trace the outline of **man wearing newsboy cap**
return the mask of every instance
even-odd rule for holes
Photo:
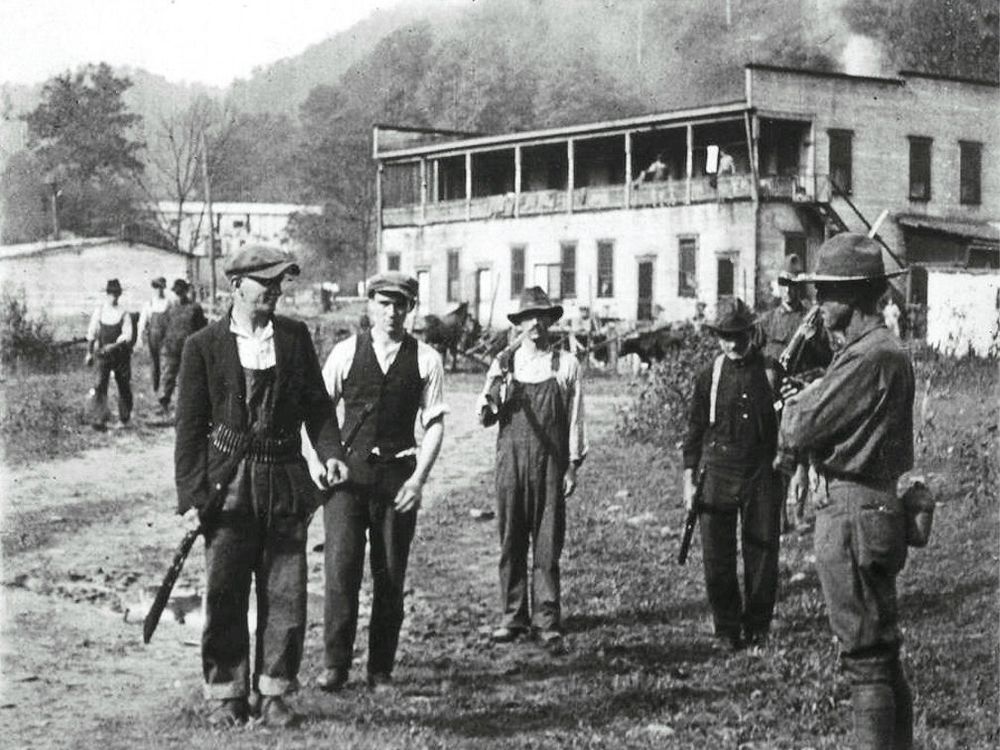
[[[231,285],[232,306],[221,319],[187,338],[183,346],[177,406],[175,460],[178,509],[190,525],[200,523],[205,530],[206,569],[205,620],[202,642],[204,693],[210,703],[209,722],[234,725],[248,720],[250,685],[262,696],[260,719],[271,726],[288,726],[299,720],[284,698],[296,689],[306,626],[306,521],[321,499],[301,453],[301,426],[322,462],[324,484],[333,484],[347,477],[337,416],[324,388],[318,359],[306,325],[274,313],[286,277],[300,272],[294,260],[277,248],[248,244],[229,257],[224,268]],[[255,578],[257,601],[256,655],[252,679],[247,615],[251,578]]]
[[[841,233],[820,247],[816,269],[804,279],[815,284],[817,301],[835,349],[834,358],[824,377],[793,396],[794,383],[783,388],[786,400],[781,428],[784,441],[790,448],[810,455],[819,475],[813,496],[819,508],[815,530],[816,567],[826,602],[830,624],[840,644],[841,666],[851,683],[856,747],[863,750],[912,747],[912,696],[901,664],[896,579],[906,560],[907,548],[903,510],[895,488],[900,475],[912,468],[914,376],[910,360],[895,336],[888,331],[876,306],[887,288],[887,279],[905,271],[886,271],[880,245],[863,234]]]
[[[325,540],[325,589],[324,670],[317,681],[323,691],[338,692],[347,684],[353,655],[367,536],[373,589],[368,645],[367,685],[374,690],[390,686],[404,611],[404,584],[410,546],[413,539],[423,487],[437,457],[444,434],[443,367],[439,353],[407,333],[403,325],[418,296],[417,280],[398,271],[387,271],[367,280],[369,330],[336,344],[322,370],[331,403],[344,402],[344,433],[353,437],[346,456],[351,480],[337,489],[324,508]],[[416,444],[414,432],[418,414],[424,433],[420,447]]]

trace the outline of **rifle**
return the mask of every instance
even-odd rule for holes
[[[701,507],[701,499],[705,477],[705,471],[703,467],[699,474],[691,510],[688,511],[685,520],[685,526],[679,551],[677,561],[679,565],[685,565],[687,559]]]

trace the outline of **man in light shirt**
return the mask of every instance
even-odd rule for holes
[[[156,277],[151,283],[153,293],[141,311],[138,324],[138,339],[139,346],[144,345],[148,346],[150,358],[152,388],[155,393],[159,390],[161,367],[161,351],[166,331],[166,312],[170,302],[165,293],[166,281],[165,277]]]
[[[480,419],[486,426],[499,421],[496,473],[501,548],[500,571],[502,622],[492,637],[495,642],[511,642],[536,630],[543,646],[553,654],[563,653],[560,595],[560,559],[565,533],[565,499],[575,491],[577,470],[587,453],[580,368],[574,356],[551,347],[548,328],[562,316],[562,306],[552,303],[540,287],[524,289],[519,311],[508,316],[518,330],[518,344],[499,355],[491,365],[479,403]],[[529,545],[533,546],[533,574],[530,578],[527,564]],[[534,612],[529,612],[529,599],[534,603]],[[529,584],[534,594],[529,598]]]
[[[89,367],[97,359],[97,381],[93,390],[92,414],[91,423],[95,430],[105,431],[110,414],[107,405],[107,394],[111,376],[113,372],[118,392],[118,407],[120,423],[123,427],[129,422],[133,406],[133,399],[131,387],[131,358],[134,329],[131,315],[118,303],[123,290],[118,279],[110,279],[105,286],[106,298],[94,312],[90,320],[86,336],[88,347],[85,362]]]
[[[356,632],[367,535],[370,542],[370,566],[373,582],[373,599],[369,632],[367,682],[373,690],[390,685],[404,612],[404,580],[423,488],[440,450],[444,432],[443,367],[439,353],[405,332],[404,322],[417,301],[418,282],[404,273],[389,271],[368,280],[368,315],[372,329],[336,344],[322,371],[331,402],[344,401],[344,430],[350,481],[336,490],[324,507],[326,596],[325,603],[325,669],[317,681],[323,691],[341,690],[348,681]],[[425,434],[418,449],[414,434],[418,413]]]

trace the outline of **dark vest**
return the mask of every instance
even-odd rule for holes
[[[373,463],[368,457],[376,447],[381,460],[388,460],[401,451],[415,447],[414,427],[423,388],[418,366],[417,340],[406,334],[400,348],[388,371],[383,374],[376,358],[370,333],[364,333],[357,336],[354,359],[343,385],[343,397],[345,408],[343,435],[350,436],[367,410],[367,415],[354,437],[348,458],[353,480],[359,483],[374,482]]]

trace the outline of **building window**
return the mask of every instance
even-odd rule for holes
[[[696,283],[697,237],[684,237],[679,239],[679,264],[678,297],[696,297]]]
[[[829,142],[829,175],[837,189],[847,196],[853,192],[852,147],[853,132],[849,130],[828,130]]]
[[[978,142],[960,141],[960,203],[970,205],[979,205],[981,201],[981,156],[982,144]]]
[[[598,255],[597,264],[597,297],[602,298],[609,298],[614,296],[614,243],[611,241],[599,241],[597,244]]]
[[[518,298],[525,286],[525,261],[526,249],[524,245],[516,245],[511,247],[511,262],[510,293],[512,299]]]
[[[459,302],[461,294],[461,283],[459,260],[459,250],[449,250],[447,254],[447,302]]]
[[[786,258],[793,255],[798,256],[799,260],[805,265],[807,257],[807,243],[805,234],[796,232],[786,232],[784,235],[784,254]]]
[[[931,197],[931,150],[932,138],[910,136],[909,140],[910,144],[909,159],[909,199],[916,201],[929,201]]]
[[[561,244],[561,265],[560,282],[561,298],[572,298],[576,296],[576,242],[565,242]]]
[[[400,271],[401,257],[399,253],[387,253],[386,258],[388,271]]]

